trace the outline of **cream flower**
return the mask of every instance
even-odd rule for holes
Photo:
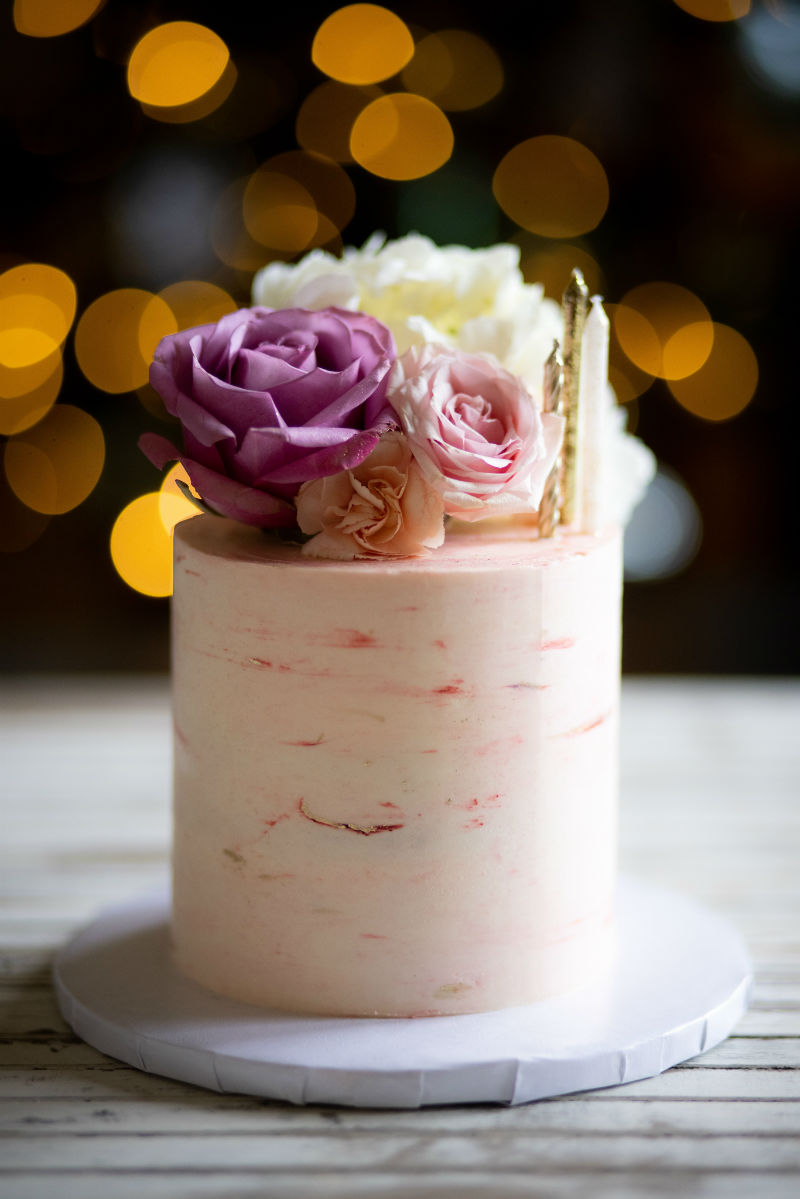
[[[298,306],[314,309],[331,306],[366,311],[391,328],[400,354],[410,346],[434,341],[472,353],[490,352],[511,372],[522,376],[533,395],[540,395],[542,368],[556,338],[561,336],[560,306],[544,298],[542,285],[525,283],[519,267],[520,248],[506,243],[478,250],[459,246],[439,247],[427,237],[413,234],[389,242],[375,235],[361,249],[347,248],[340,259],[322,250],[314,250],[296,264],[271,263],[256,274],[253,284],[253,302],[275,308]]]
[[[299,527],[305,534],[317,534],[303,546],[303,553],[310,556],[346,560],[387,556],[402,557],[420,555],[444,542],[444,511],[441,497],[427,482],[412,456],[408,441],[400,432],[392,431],[384,434],[371,456],[355,469],[308,482],[301,487],[295,499]]]

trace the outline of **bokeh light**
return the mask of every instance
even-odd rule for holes
[[[637,399],[651,387],[655,376],[635,365],[622,348],[616,333],[616,313],[617,305],[605,301],[604,306],[609,319],[609,367],[608,374],[609,382],[619,402],[625,405],[629,413],[635,410]],[[629,415],[629,429],[633,417]]]
[[[105,459],[105,443],[101,427],[94,418],[82,410],[69,405],[57,405],[34,427],[8,441],[5,446],[4,461],[7,480],[13,491],[22,502],[35,511],[50,515],[61,514],[76,508],[91,493],[101,474]]]
[[[557,242],[530,246],[527,238],[519,238],[522,246],[521,268],[526,282],[542,284],[546,296],[560,303],[575,268],[580,270],[591,294],[601,294],[604,290],[604,278],[602,268],[589,252],[579,246]]]
[[[243,216],[243,204],[245,192],[250,176],[235,180],[223,190],[211,212],[209,235],[212,248],[217,258],[227,266],[231,267],[247,276],[264,265],[265,257],[264,246],[255,240],[245,227]]]
[[[312,44],[312,61],[324,73],[337,81],[353,84],[368,84],[380,82],[399,72],[411,58],[414,52],[414,40],[406,24],[394,13],[384,7],[372,4],[354,4],[340,8],[325,19],[319,27]]]
[[[312,196],[302,184],[279,173],[263,169],[254,173],[246,185],[243,200],[243,216],[245,227],[254,239],[265,246],[294,255],[310,246],[318,227],[318,214]]]
[[[130,94],[141,103],[156,109],[175,108],[193,103],[209,93],[222,80],[230,61],[229,49],[218,35],[203,25],[186,21],[174,21],[157,26],[144,35],[135,46],[129,59],[127,75]]]
[[[353,126],[350,139],[351,154],[357,163],[373,174],[392,180],[406,180],[420,178],[436,170],[450,158],[454,143],[453,131],[446,116],[435,104],[421,96],[403,93],[394,93],[378,98],[361,111]]]
[[[20,33],[28,36],[45,38],[59,36],[72,31],[84,24],[103,6],[106,0],[14,0],[13,17],[16,30]]]
[[[181,485],[187,489],[193,496],[197,497],[197,492],[191,484],[188,474],[182,464],[178,462],[173,465],[164,477],[159,491],[160,501],[159,509],[162,521],[168,530],[172,530],[178,521],[198,514],[200,510],[187,496]],[[181,504],[176,504],[174,500],[179,500]]]
[[[253,238],[264,246],[289,254],[295,254],[310,247],[328,244],[351,219],[355,210],[355,190],[349,177],[339,164],[319,154],[301,150],[286,152],[272,157],[249,178],[243,196],[243,218],[246,229]]]
[[[754,11],[747,20],[739,23],[737,27],[740,51],[752,77],[761,85],[779,96],[795,99],[800,93],[800,3],[796,0],[779,0],[781,2],[767,5]]]
[[[12,369],[24,369],[50,358],[60,348],[74,320],[77,299],[75,286],[69,276],[58,268],[42,263],[28,263],[7,270],[0,275],[0,366]]]
[[[500,161],[493,178],[493,192],[498,203],[505,213],[522,228],[545,237],[562,238],[577,237],[594,229],[602,220],[609,203],[609,186],[604,168],[593,152],[574,139],[555,135],[541,135],[516,144]]]
[[[378,87],[370,86],[360,87],[327,80],[318,85],[305,99],[298,110],[295,126],[297,141],[305,150],[319,153],[339,163],[351,163],[353,159],[350,148],[350,131],[357,117],[368,104],[383,94]]]
[[[699,298],[686,288],[674,283],[658,281],[639,285],[625,294],[613,311],[614,332],[624,352],[639,369],[649,374],[667,379],[681,379],[698,371],[710,354],[714,338],[714,328],[707,308]]]
[[[84,311],[77,325],[75,337],[75,352],[82,371],[92,384],[102,390],[115,394],[133,390],[147,382],[150,362],[161,338],[177,331],[177,323],[169,306],[163,299],[145,290],[125,288],[107,293],[96,300]]]
[[[626,581],[640,581],[655,580],[671,577],[685,570],[697,555],[703,536],[702,518],[697,505],[683,480],[672,470],[660,465],[642,500],[634,511],[624,533],[624,568]]]
[[[159,491],[144,494],[131,501],[119,514],[113,526],[110,537],[110,553],[116,571],[128,586],[142,594],[154,597],[166,597],[172,593],[173,566],[172,549],[172,528],[189,514],[196,515],[198,510],[179,494],[163,494]]]
[[[9,485],[2,471],[0,471],[0,553],[19,553],[35,543],[49,525],[51,518],[44,514],[36,512],[20,501]]]
[[[459,111],[477,108],[495,97],[503,88],[504,74],[501,60],[489,43],[477,34],[462,29],[446,29],[422,37],[417,44],[413,57],[402,73],[402,81],[407,89],[435,101],[444,111]]]
[[[714,334],[713,347],[706,361],[692,377],[669,380],[668,385],[673,395],[684,408],[708,421],[723,421],[737,415],[748,405],[756,390],[759,374],[756,356],[749,343],[738,331],[724,324],[715,323],[713,327]]]
[[[226,290],[211,282],[196,280],[177,281],[162,289],[158,294],[171,310],[175,319],[178,330],[183,330],[206,324],[215,323],[225,315],[235,311],[238,306],[232,297]]]
[[[711,22],[724,22],[736,20],[744,16],[749,12],[751,5],[751,0],[674,0],[677,6],[692,16]]]
[[[3,386],[4,376],[12,372],[0,370],[0,434],[13,435],[28,429],[42,419],[54,404],[59,394],[63,378],[63,364],[60,354],[56,354],[45,362],[51,367],[49,375],[41,382],[30,387],[21,394],[9,396],[3,394]],[[18,386],[19,380],[14,379],[13,386]],[[21,375],[27,373],[20,371],[13,374]]]

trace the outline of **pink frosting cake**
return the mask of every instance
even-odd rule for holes
[[[620,530],[538,539],[533,525],[449,526],[445,544],[430,556],[343,562],[305,558],[298,547],[224,518],[199,515],[176,528],[173,618],[175,749],[174,893],[172,930],[177,964],[185,974],[216,992],[270,1008],[337,1015],[420,1016],[484,1011],[524,1004],[577,987],[590,978],[611,953],[615,876],[621,553]]]

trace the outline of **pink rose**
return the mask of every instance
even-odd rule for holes
[[[303,552],[311,556],[349,560],[357,557],[414,556],[441,545],[444,539],[444,511],[441,497],[426,481],[412,456],[408,441],[400,432],[391,431],[383,434],[375,450],[362,464],[350,470],[303,484],[295,499],[299,526],[304,533],[317,535],[304,545]]]
[[[522,381],[488,357],[462,353],[440,346],[429,344],[411,347],[396,363],[390,380],[388,397],[409,440],[412,451],[428,483],[442,495],[446,513],[469,522],[492,516],[536,511],[563,437],[563,418],[549,414],[542,416]]]

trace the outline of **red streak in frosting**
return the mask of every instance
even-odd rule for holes
[[[612,716],[612,710],[608,710],[593,720],[557,735],[564,737],[575,737],[580,735],[600,726]]]
[[[542,651],[572,648],[575,644],[575,639],[570,637],[565,637],[542,642],[538,648]]]
[[[444,649],[447,647],[444,641],[440,639],[437,639],[432,642],[433,645],[439,648]]]
[[[380,644],[374,635],[350,628],[336,628],[326,633],[308,639],[314,642],[330,648],[355,649],[374,648]]]
[[[385,935],[369,933],[361,933],[360,936],[365,939],[387,939],[389,938]]]
[[[324,739],[324,734],[320,734],[316,739],[312,740],[280,741],[280,744],[296,747],[316,747],[323,743]]]
[[[433,694],[449,695],[450,694],[465,694],[461,685],[464,679],[458,678],[451,683],[441,687],[433,689]]]
[[[345,822],[330,821],[313,815],[305,806],[302,796],[298,802],[298,810],[305,819],[322,826],[366,836],[388,831],[394,831],[404,827],[404,823],[367,825],[358,825]]]
[[[265,819],[263,822],[264,825],[272,828],[280,822],[290,818],[290,813],[284,813],[273,819]]]
[[[396,810],[400,810],[397,805],[390,801],[382,801],[379,806]]]

